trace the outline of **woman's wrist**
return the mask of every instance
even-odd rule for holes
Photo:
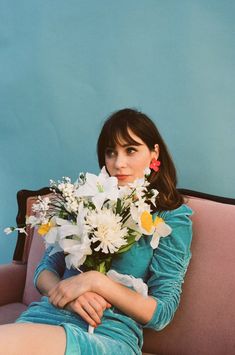
[[[90,271],[91,275],[90,284],[90,291],[94,292],[102,296],[104,296],[103,295],[102,289],[103,291],[106,285],[107,287],[107,283],[109,280],[107,276],[97,271]]]

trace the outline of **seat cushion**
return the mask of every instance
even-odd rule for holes
[[[27,307],[25,304],[21,303],[11,303],[6,305],[0,306],[0,324],[2,324],[13,323],[16,319]]]
[[[189,206],[194,210],[193,221],[192,259],[185,280],[181,302],[173,320],[167,327],[159,332],[146,329],[145,334],[143,351],[155,353],[163,355],[167,354],[194,355],[208,355],[208,353],[215,355],[228,354],[234,353],[235,345],[235,308],[234,304],[235,296],[235,259],[234,255],[235,245],[235,239],[234,235],[235,227],[235,205],[232,205],[191,197],[188,202]]]

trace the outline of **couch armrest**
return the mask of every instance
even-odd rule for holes
[[[0,306],[8,303],[21,302],[25,284],[27,264],[20,264],[12,263],[10,264],[6,264],[0,265]]]

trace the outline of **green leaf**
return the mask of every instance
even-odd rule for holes
[[[117,199],[116,210],[116,214],[120,214],[121,212],[122,206],[121,199],[119,198]]]
[[[134,243],[126,245],[124,247],[120,248],[118,252],[116,253],[119,254],[123,253],[127,251],[132,247]]]
[[[106,273],[106,264],[104,260],[103,262],[98,265],[97,270],[98,271],[104,274]]]
[[[127,238],[127,244],[121,247],[117,253],[117,254],[125,252],[129,250],[136,242],[135,237],[136,239],[136,234],[132,233],[130,233]]]

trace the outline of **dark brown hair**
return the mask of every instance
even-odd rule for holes
[[[157,128],[151,119],[143,113],[134,109],[126,108],[115,112],[108,117],[103,126],[97,143],[97,152],[100,169],[105,165],[105,153],[107,147],[113,147],[120,142],[121,139],[130,144],[137,144],[130,135],[129,130],[137,136],[146,144],[151,151],[153,151],[155,143],[159,145],[159,159],[162,163],[158,172],[152,171],[149,178],[150,183],[149,188],[156,188],[159,192],[157,198],[156,209],[161,211],[174,209],[180,206],[183,202],[183,198],[177,190],[176,187],[177,181],[176,170],[174,164],[166,146]]]

